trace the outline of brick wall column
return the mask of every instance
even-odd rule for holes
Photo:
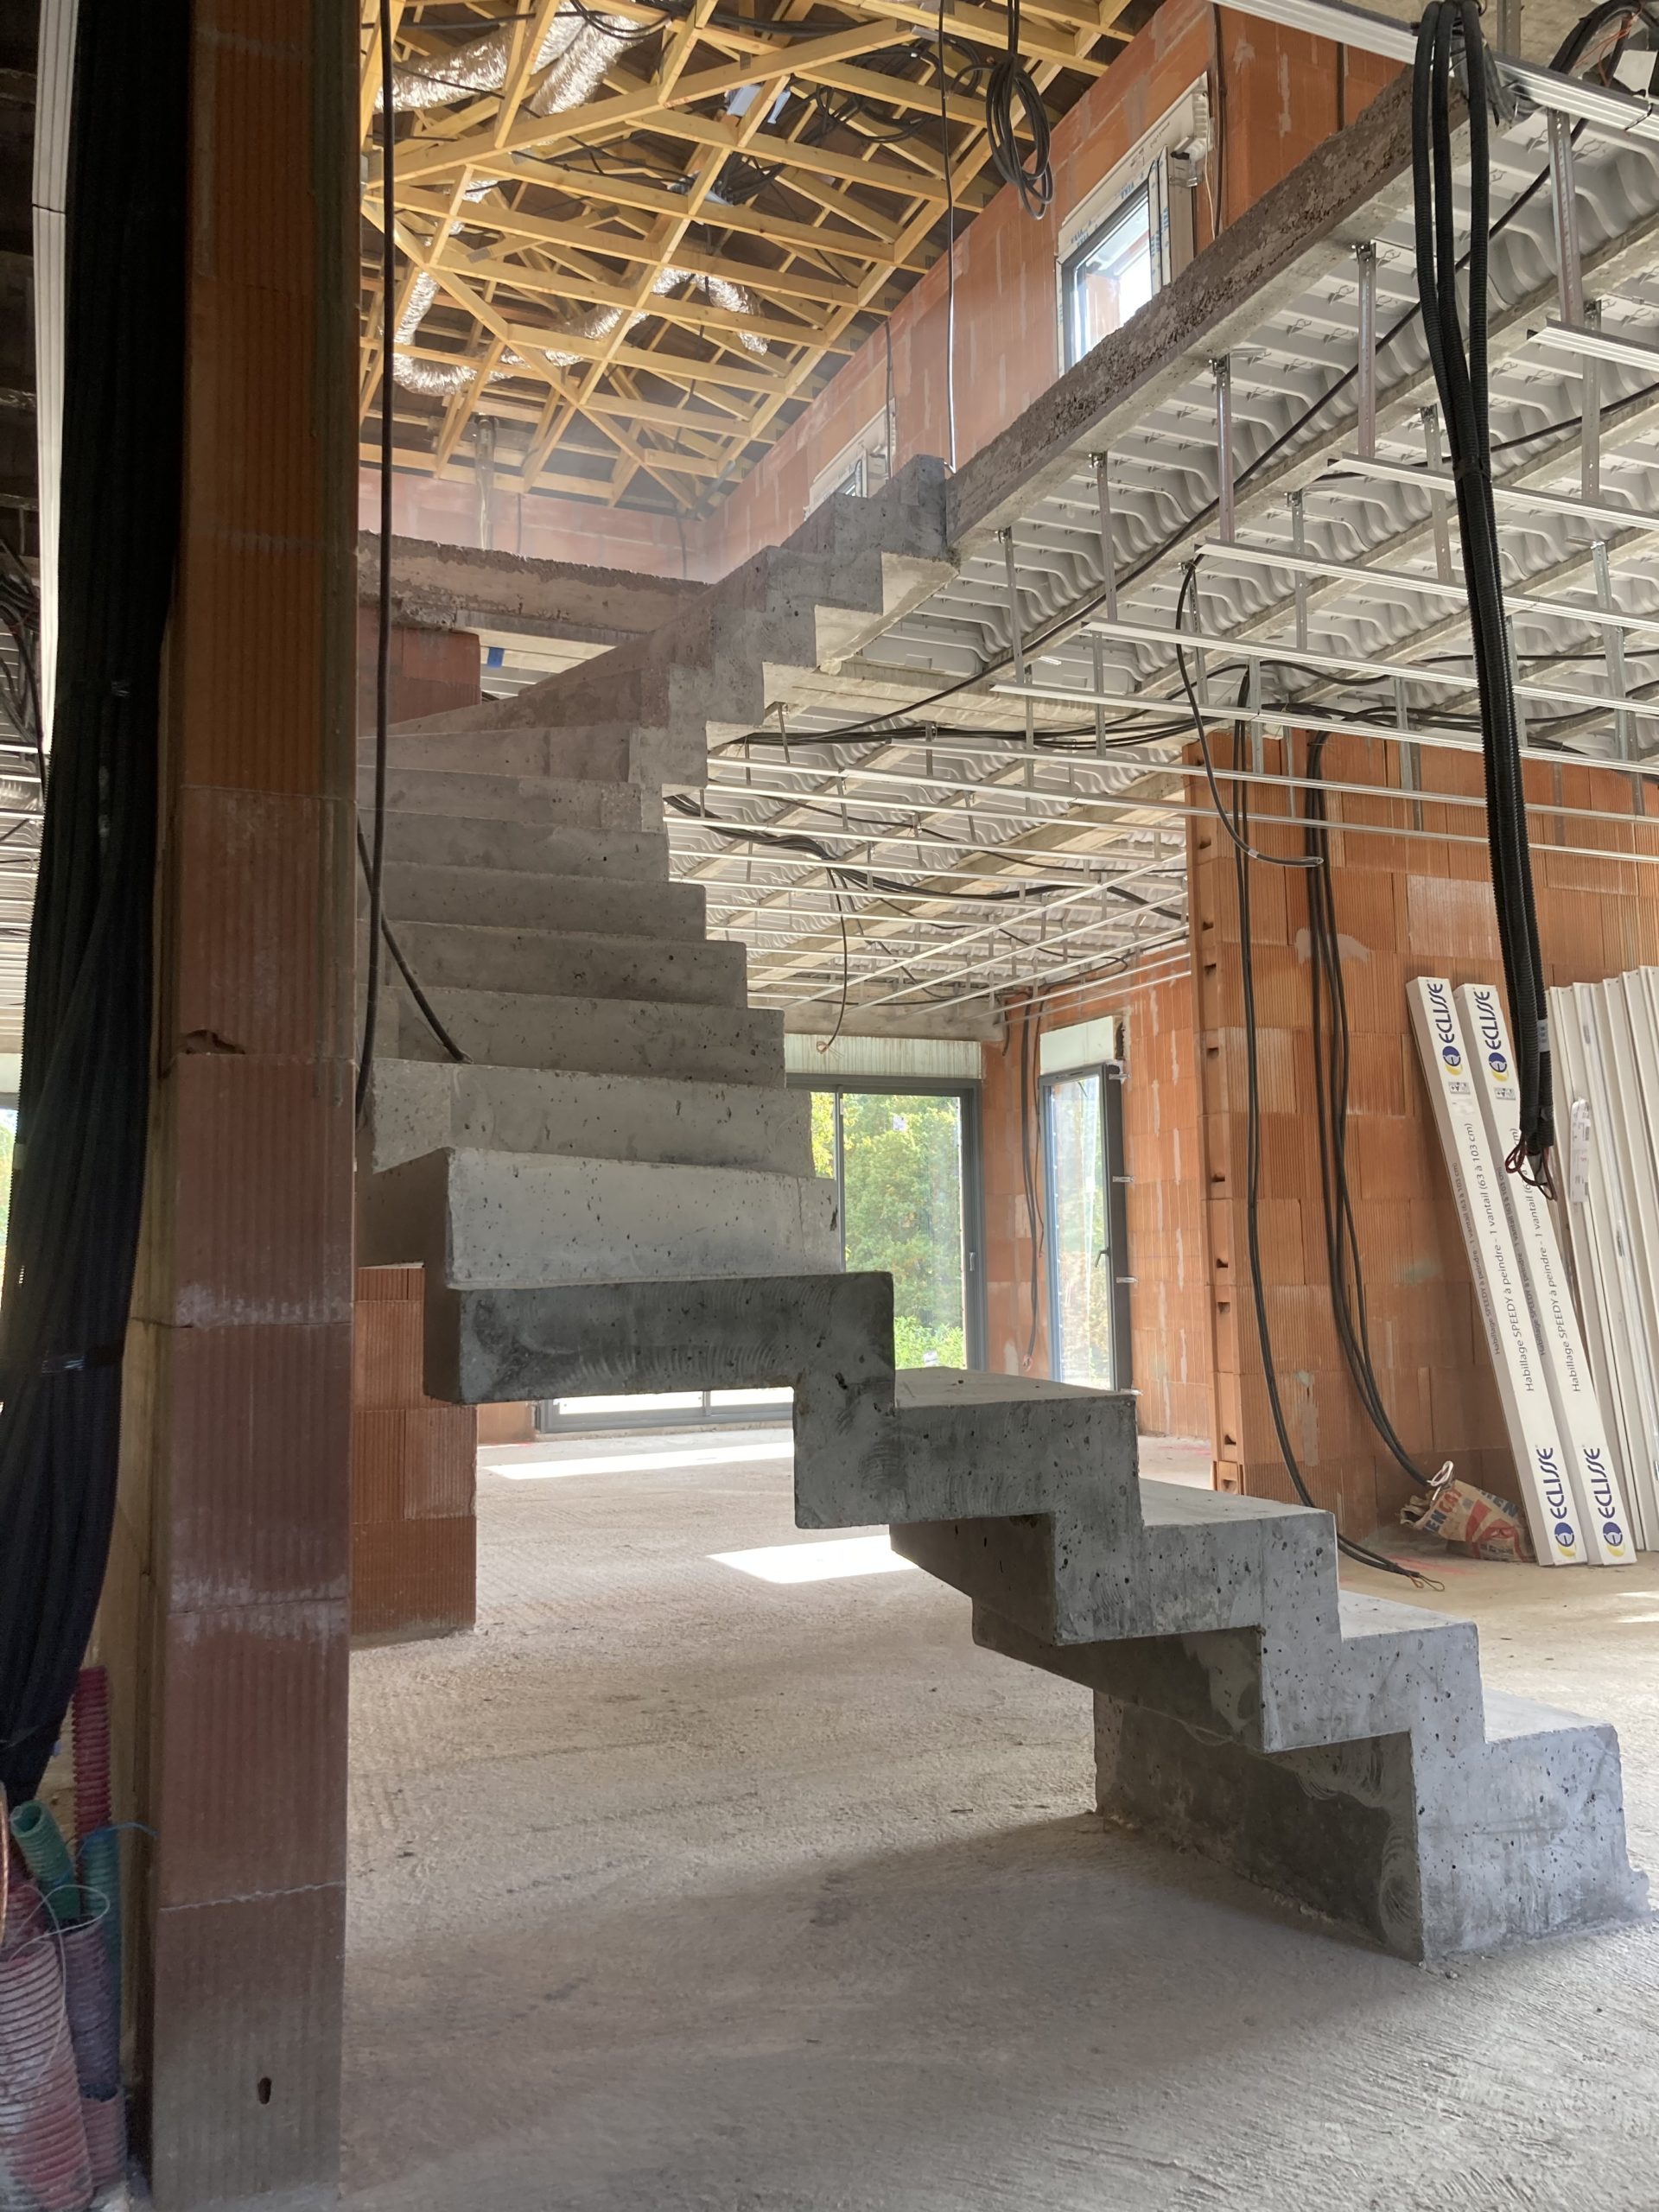
[[[353,16],[324,0],[194,0],[192,113],[183,532],[168,661],[158,917],[156,1065],[144,1235],[125,1376],[124,1481],[100,1642],[122,1690],[122,1811],[154,1832],[134,1854],[134,2005],[147,2146],[158,2212],[226,2202],[332,2203],[337,2167],[343,1942],[352,1279],[353,697],[355,243]]]

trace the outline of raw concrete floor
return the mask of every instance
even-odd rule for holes
[[[1207,1866],[1103,1829],[1091,1812],[1088,1702],[1082,1692],[971,1648],[965,1603],[914,1571],[777,1586],[711,1561],[712,1553],[796,1541],[785,1459],[531,1479],[480,1474],[480,1625],[475,1637],[355,1656],[345,2201],[361,2212],[1649,2212],[1659,2204],[1659,1927],[1649,1924],[1427,1972],[1375,1955]],[[1659,1558],[1596,1574],[1448,1566],[1441,1603],[1477,1615],[1492,1680],[1618,1722],[1636,1858],[1659,1868]]]

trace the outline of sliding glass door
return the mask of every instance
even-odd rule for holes
[[[1047,1204],[1051,1369],[1057,1380],[1119,1389],[1131,1388],[1126,1184],[1123,1172],[1120,1083],[1116,1067],[1103,1065],[1051,1076],[1043,1082],[1043,1128]]]
[[[817,1171],[837,1182],[844,1265],[849,1271],[889,1271],[894,1281],[895,1347],[899,1366],[976,1366],[982,1363],[976,1091],[967,1086],[880,1090],[837,1085],[812,1090],[813,1142]]]

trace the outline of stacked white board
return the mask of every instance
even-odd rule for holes
[[[1549,994],[1558,1168],[1558,1198],[1592,1369],[1628,1503],[1635,1539],[1642,1549],[1659,1549],[1659,1170],[1653,1134],[1659,1129],[1659,971],[1648,968],[1597,984],[1572,985]]]
[[[1541,1565],[1563,1567],[1586,1563],[1591,1554],[1571,1478],[1570,1455],[1564,1442],[1503,1189],[1509,1173],[1494,1148],[1452,985],[1444,978],[1421,977],[1408,984],[1408,1003],[1435,1123],[1442,1143],[1505,1417],[1522,1503]]]
[[[1454,995],[1471,1077],[1476,1088],[1529,1310],[1590,1564],[1627,1565],[1636,1558],[1635,1541],[1624,1495],[1620,1454],[1611,1440],[1573,1299],[1571,1282],[1547,1198],[1535,1183],[1509,1171],[1505,1164],[1520,1135],[1520,1092],[1500,989],[1494,984],[1461,986]]]

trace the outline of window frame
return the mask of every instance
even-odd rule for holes
[[[791,1073],[786,1079],[790,1088],[828,1095],[869,1096],[942,1096],[957,1097],[961,1103],[963,1219],[963,1329],[965,1357],[969,1370],[985,1369],[988,1336],[984,1270],[984,1221],[981,1084],[967,1077],[885,1075],[874,1077],[839,1076],[830,1080],[813,1074]],[[842,1262],[845,1267],[845,1189],[842,1148],[842,1121],[838,1106],[835,1115],[835,1171]]]
[[[1046,1275],[1049,1365],[1052,1380],[1067,1380],[1061,1374],[1060,1268],[1054,1225],[1058,1217],[1052,1145],[1050,1141],[1051,1096],[1057,1085],[1094,1075],[1100,1078],[1103,1166],[1106,1194],[1106,1257],[1111,1281],[1111,1376],[1108,1382],[1077,1384],[1132,1395],[1134,1389],[1132,1288],[1135,1279],[1130,1268],[1124,1139],[1123,1086],[1127,1071],[1123,1061],[1092,1059],[1077,1065],[1058,1068],[1039,1077],[1038,1116],[1046,1222]]]
[[[1156,122],[1119,162],[1072,207],[1059,224],[1056,241],[1055,278],[1058,346],[1062,374],[1085,356],[1072,352],[1072,319],[1070,276],[1077,264],[1141,191],[1147,192],[1154,296],[1186,267],[1195,252],[1197,185],[1211,140],[1208,80],[1201,76]]]
[[[830,498],[838,495],[868,497],[883,488],[892,477],[893,463],[893,426],[891,409],[884,406],[811,478],[806,512],[813,512]],[[849,480],[855,478],[857,488],[849,490]]]
[[[1077,328],[1076,282],[1079,270],[1118,226],[1137,202],[1146,202],[1147,251],[1152,265],[1152,297],[1162,289],[1166,280],[1157,182],[1162,158],[1139,183],[1129,186],[1111,209],[1085,234],[1059,263],[1059,283],[1063,325],[1062,340],[1064,367],[1073,367],[1093,348],[1082,344]]]

